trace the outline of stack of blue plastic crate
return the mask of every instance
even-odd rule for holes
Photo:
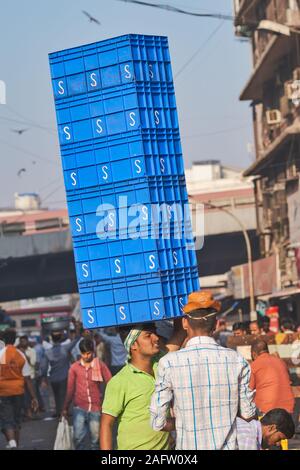
[[[84,325],[89,328],[157,320],[179,316],[190,292],[199,289],[198,272],[190,220],[173,80],[167,38],[141,35],[127,35],[50,54],[50,64],[55,101],[62,162],[72,234],[79,291]]]

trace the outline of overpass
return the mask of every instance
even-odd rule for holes
[[[21,211],[0,212],[0,302],[30,298],[45,297],[57,294],[72,293],[78,292],[69,222],[66,208],[58,211],[40,209],[25,213]],[[205,210],[204,225],[199,229],[205,233],[204,247],[200,249],[201,234],[197,233],[196,246],[200,277],[223,274],[230,270],[231,266],[246,263],[246,251],[243,236],[238,226],[227,215],[216,209]],[[223,191],[216,193],[194,194],[193,199],[200,203],[209,200],[226,207],[230,206],[232,211],[244,222],[252,242],[254,259],[258,258],[259,254],[258,239],[256,235],[256,225],[254,200],[252,188],[243,189],[237,188],[233,191]]]

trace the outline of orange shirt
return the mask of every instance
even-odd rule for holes
[[[24,392],[24,376],[30,376],[30,371],[28,363],[25,356],[22,352],[12,345],[9,345],[4,348],[0,350],[0,397],[9,396],[22,395]]]
[[[250,389],[256,389],[255,402],[258,409],[265,413],[274,408],[282,408],[291,413],[293,412],[295,402],[287,367],[283,360],[268,353],[262,353],[251,364],[251,368]]]

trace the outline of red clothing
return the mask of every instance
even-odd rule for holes
[[[282,408],[291,413],[293,412],[295,401],[286,364],[283,360],[268,353],[263,353],[256,358],[254,362],[251,363],[251,370],[250,387],[252,390],[256,389],[255,402],[258,409],[265,413],[274,408]]]
[[[76,406],[88,411],[95,412],[101,410],[102,404],[102,396],[100,386],[101,382],[92,380],[92,367],[87,368],[82,365],[80,361],[76,361],[70,368],[68,376],[68,381],[67,392],[64,407],[66,410],[72,401],[75,407]],[[108,368],[103,361],[99,361],[100,368],[104,383],[106,383],[110,380],[112,376]]]

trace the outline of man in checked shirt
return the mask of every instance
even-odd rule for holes
[[[152,428],[157,431],[167,431],[176,430],[176,450],[196,450],[200,449],[215,450],[237,449],[237,415],[246,420],[250,420],[255,417],[256,409],[253,400],[253,391],[249,389],[250,368],[246,360],[235,351],[218,345],[212,337],[216,322],[216,315],[220,310],[221,304],[214,299],[210,291],[201,291],[190,294],[187,305],[183,308],[184,314],[182,321],[183,327],[187,334],[187,343],[183,349],[166,354],[159,362],[155,390],[151,400],[150,411]],[[171,404],[173,405],[174,419],[168,418]]]

